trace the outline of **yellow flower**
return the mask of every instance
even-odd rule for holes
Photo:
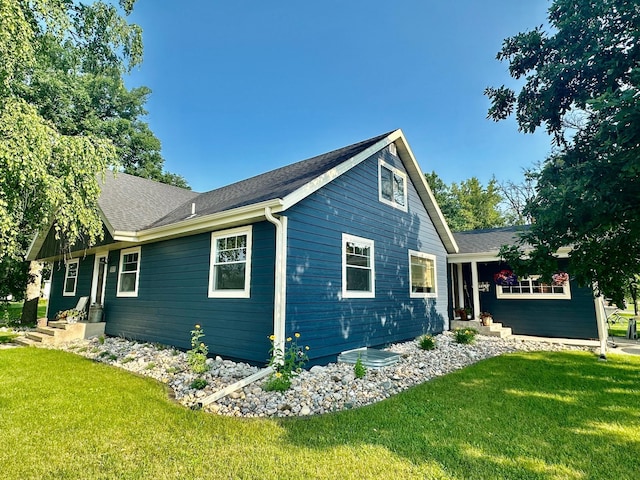
[[[199,329],[202,327],[198,324],[196,324],[195,327],[195,329]]]
[[[309,345],[305,346],[305,350],[307,350],[307,351],[311,348],[308,346]]]
[[[300,333],[297,332],[294,334],[295,338],[300,338]]]
[[[272,341],[276,340],[275,339],[275,334],[274,336],[273,334],[269,336],[269,339]]]
[[[282,373],[280,372],[276,372],[275,374],[276,378],[280,378],[282,375]]]
[[[286,341],[289,342],[293,341],[292,340],[292,338],[291,337],[287,337]]]
[[[204,347],[206,345],[204,343],[200,343],[200,347]]]

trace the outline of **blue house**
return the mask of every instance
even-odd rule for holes
[[[89,296],[92,304],[103,305],[106,334],[190,348],[190,331],[196,323],[202,325],[211,354],[262,364],[268,360],[271,333],[278,347],[298,331],[313,363],[327,363],[344,351],[396,342],[448,329],[450,300],[446,257],[459,249],[401,130],[397,130],[202,194],[124,174],[107,175],[98,204],[104,223],[104,240],[98,245],[81,247],[64,257],[52,231],[44,232],[34,241],[28,257],[54,263],[48,314],[50,320],[58,311],[73,308],[79,297]]]

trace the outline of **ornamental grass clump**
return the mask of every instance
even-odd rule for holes
[[[458,328],[453,331],[454,335],[455,341],[460,344],[469,344],[473,343],[478,332],[475,328]]]
[[[275,335],[268,336],[272,345],[270,351],[271,357],[268,364],[274,371],[269,376],[263,388],[267,391],[287,391],[290,387],[293,376],[301,372],[304,365],[308,360],[307,352],[310,346],[300,347],[297,342],[300,337],[299,333],[294,334],[295,340],[291,337],[286,338],[284,349],[276,348],[275,343]]]
[[[426,350],[434,350],[436,347],[436,341],[433,335],[427,334],[426,334],[419,337],[418,342],[419,345],[421,349]]]
[[[191,332],[191,349],[187,351],[187,362],[192,372],[196,374],[201,374],[207,371],[208,367],[206,363],[208,352],[208,348],[206,344],[200,341],[204,335],[203,330],[200,325],[196,324]]]

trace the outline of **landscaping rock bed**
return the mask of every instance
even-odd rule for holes
[[[359,407],[380,401],[413,386],[462,368],[480,360],[515,351],[589,350],[588,348],[549,343],[479,336],[472,345],[462,345],[455,342],[450,331],[436,336],[437,348],[430,351],[421,350],[416,341],[390,345],[389,350],[402,354],[398,364],[377,369],[368,369],[364,378],[355,378],[353,365],[332,363],[324,367],[315,366],[295,377],[289,390],[284,392],[269,392],[262,389],[264,379],[248,385],[205,407],[205,410],[223,415],[242,417],[282,417],[320,414]],[[134,342],[115,337],[104,337],[99,339],[74,341],[55,347],[153,378],[168,385],[173,391],[177,401],[190,408],[198,408],[205,397],[261,370],[248,364],[234,362],[217,357],[208,359],[209,371],[201,375],[195,375],[188,370],[185,352],[153,344]],[[206,380],[207,386],[200,390],[190,387],[197,377]]]

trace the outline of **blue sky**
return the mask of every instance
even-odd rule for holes
[[[494,174],[498,180],[522,180],[522,169],[544,159],[550,151],[550,140],[542,130],[531,136],[519,133],[514,119],[496,123],[485,118],[489,103],[483,92],[486,86],[517,85],[508,75],[506,64],[494,60],[504,38],[544,23],[550,2],[543,0],[395,0],[350,0],[294,1],[138,0],[131,20],[143,28],[145,60],[127,79],[128,86],[146,85],[153,90],[147,105],[147,121],[162,143],[166,170],[184,176],[195,191],[206,191],[399,128],[403,131],[424,172],[435,170],[447,184],[476,176],[485,184]]]

